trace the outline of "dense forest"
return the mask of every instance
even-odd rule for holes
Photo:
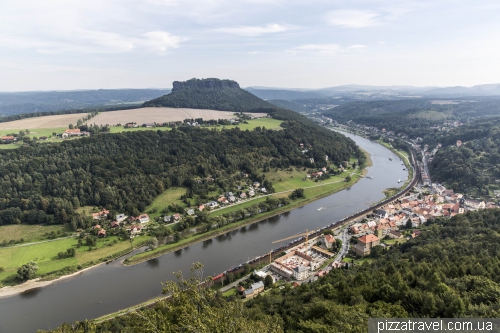
[[[0,116],[10,116],[19,114],[34,113],[38,114],[63,110],[72,110],[85,108],[98,107],[105,108],[114,104],[118,104],[135,102],[138,104],[169,92],[169,90],[163,89],[102,89],[98,90],[58,91],[22,92],[15,92],[11,93],[3,92],[0,93]]]
[[[500,117],[493,117],[495,118],[480,119],[464,125],[450,131],[441,135],[440,140],[443,146],[437,153],[429,167],[434,180],[449,184],[455,191],[466,191],[477,194],[486,196],[491,194],[490,190],[500,189],[496,184],[495,180],[500,178]],[[456,145],[457,140],[463,141],[463,145],[459,148]]]
[[[373,251],[370,260],[361,265],[350,265],[345,269],[335,269],[316,282],[303,284],[297,288],[287,283],[284,289],[277,288],[264,295],[260,295],[243,304],[231,298],[227,301],[219,294],[207,289],[200,289],[196,283],[200,278],[185,280],[179,284],[167,282],[164,291],[175,295],[170,302],[162,302],[156,307],[129,314],[98,324],[86,322],[63,326],[51,332],[277,332],[366,332],[368,318],[415,317],[439,317],[443,318],[466,317],[498,318],[500,314],[500,251],[498,247],[500,240],[500,209],[471,212],[448,219],[441,218],[428,222],[419,236],[401,244],[396,243],[388,250]],[[226,321],[220,318],[225,315]]]
[[[207,109],[222,110],[240,112],[262,112],[267,113],[277,108],[275,106],[259,98],[247,91],[240,88],[236,81],[213,79],[193,79],[183,82],[174,81],[173,88],[171,93],[144,103],[144,106],[188,108]]]
[[[264,168],[321,167],[325,164],[325,155],[329,155],[329,160],[337,165],[355,153],[361,159],[365,158],[353,141],[337,133],[321,128],[294,112],[282,110],[276,113],[276,118],[287,119],[282,124],[283,130],[268,130],[259,127],[252,131],[235,129],[221,130],[184,126],[168,131],[146,131],[115,134],[102,134],[55,144],[35,144],[15,150],[0,151],[0,218],[1,224],[25,223],[72,223],[73,228],[80,227],[79,215],[73,213],[75,208],[88,205],[100,206],[133,215],[143,212],[156,196],[172,186],[183,186],[194,191],[198,188],[195,180],[213,176],[218,183],[237,173],[255,175]],[[300,143],[313,147],[304,155],[299,148]]]

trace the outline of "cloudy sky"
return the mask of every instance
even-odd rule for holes
[[[500,2],[484,0],[467,1],[461,0],[341,0],[310,1],[279,0],[0,0],[0,91],[57,90],[109,88],[169,88],[174,80],[212,77],[234,79],[242,86],[260,86],[314,88],[351,84],[439,86],[471,85],[500,82]]]

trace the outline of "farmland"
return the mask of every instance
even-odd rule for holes
[[[185,119],[191,119],[202,118],[206,120],[211,119],[227,119],[234,118],[234,112],[228,111],[205,110],[201,109],[175,108],[162,107],[158,108],[148,107],[150,108],[144,108],[104,112],[100,113],[89,121],[89,123],[99,125],[111,125],[124,124],[128,122],[135,122],[139,124],[154,122],[161,123],[175,121],[181,121]],[[61,128],[68,128],[69,123],[75,125],[78,120],[84,117],[86,113],[75,114],[55,115],[21,119],[9,122],[0,123],[0,131],[3,133],[15,130]],[[250,114],[256,117],[263,117],[265,114],[260,113]]]

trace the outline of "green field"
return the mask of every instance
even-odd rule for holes
[[[283,121],[271,118],[258,118],[260,119],[248,120],[248,124],[242,124],[231,126],[224,126],[227,128],[235,127],[239,127],[242,130],[251,130],[259,126],[261,127],[265,127],[267,129],[273,129],[278,130],[282,128],[280,126],[282,122]]]
[[[237,291],[235,287],[231,288],[223,293],[222,292],[222,296],[226,297],[235,296],[237,295]]]
[[[304,171],[301,169],[294,168],[293,171],[283,170],[277,170],[270,171],[265,173],[267,179],[272,182],[276,192],[288,191],[293,190],[297,188],[311,186],[315,184],[311,179],[306,177],[308,170]],[[306,178],[306,180],[303,179]]]
[[[30,242],[38,241],[47,239],[46,233],[47,234],[54,232],[57,236],[61,237],[62,234],[69,232],[71,233],[72,231],[69,225],[52,225],[48,226],[42,225],[4,225],[0,227],[0,244],[4,241],[17,240],[23,238],[25,243]]]
[[[16,283],[15,276],[18,268],[25,263],[32,261],[37,261],[39,268],[37,275],[44,275],[64,268],[68,266],[80,265],[85,266],[91,263],[98,263],[102,258],[106,258],[114,254],[121,252],[130,248],[130,241],[121,241],[111,246],[109,246],[117,236],[111,236],[97,240],[97,250],[89,251],[88,245],[77,248],[77,238],[67,238],[31,245],[0,248],[0,266],[6,270],[0,274],[0,284],[9,284]],[[76,257],[61,259],[56,258],[59,252],[64,252],[69,248],[76,248]],[[134,244],[137,244],[149,238],[148,236],[139,236],[134,239]]]
[[[201,128],[215,128],[219,130],[224,129],[229,129],[233,128],[238,127],[242,130],[252,130],[259,126],[268,129],[281,129],[280,125],[283,121],[270,118],[258,118],[260,119],[248,120],[248,124],[230,125],[204,126]],[[130,132],[152,130],[156,131],[159,130],[164,131],[172,129],[169,127],[160,127],[148,128],[144,127],[132,128],[127,128],[127,129],[122,126],[110,126],[111,133]]]
[[[277,130],[281,129],[280,125],[283,121],[270,118],[258,118],[260,119],[248,120],[248,124],[208,126],[207,128],[228,129],[238,127],[242,130],[251,130],[257,127],[264,127],[267,129],[273,129]],[[61,133],[68,128],[40,128],[31,130],[27,136],[32,137],[48,136],[48,140],[38,141],[42,143],[49,142],[64,142],[61,138],[52,137],[53,133]],[[158,130],[165,131],[171,130],[171,127],[162,127],[148,128],[144,127],[132,128],[125,128],[122,126],[110,126],[110,133],[116,133],[129,132]],[[25,129],[12,129],[8,130],[0,130],[0,136],[11,134],[17,134],[21,131],[25,131]],[[1,144],[0,149],[15,149],[21,147],[22,143],[15,143],[11,144]]]
[[[64,141],[60,138],[53,137],[53,133],[61,133],[68,128],[39,128],[37,129],[32,129],[29,134],[25,135],[33,139],[34,137],[38,138],[42,136],[46,136],[49,138],[43,141],[39,141],[40,143],[53,142],[60,142]],[[25,129],[17,129],[13,130],[11,129],[9,130],[0,130],[0,136],[3,136],[11,134],[19,134],[20,131],[25,131]],[[0,149],[15,149],[21,147],[22,143],[15,143],[11,144],[1,144]]]
[[[183,207],[187,206],[181,201],[180,197],[186,193],[186,188],[179,188],[173,187],[175,188],[170,188],[165,191],[157,197],[155,199],[152,204],[146,207],[146,211],[152,218],[157,217],[163,214],[162,211],[163,209],[168,207],[171,204],[177,204]],[[152,211],[156,210],[156,212]]]
[[[169,127],[159,127],[149,128],[145,127],[129,128],[125,128],[122,126],[110,126],[110,133],[115,133],[130,132],[145,131],[149,131],[153,130],[155,131],[159,130],[164,131],[171,130],[171,128]]]
[[[449,115],[447,113],[443,112],[439,112],[431,110],[421,110],[412,115],[409,116],[409,118],[425,119],[432,120],[443,120],[447,119]]]

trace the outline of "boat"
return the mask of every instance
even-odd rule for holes
[[[398,179],[398,183],[402,182],[400,181],[402,180]]]
[[[393,160],[392,157],[389,157],[389,160],[392,161]]]
[[[321,207],[316,210],[319,211],[323,209],[323,207]]]

